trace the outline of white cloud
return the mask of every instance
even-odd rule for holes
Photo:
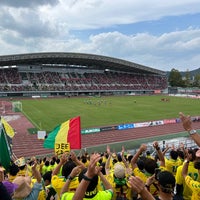
[[[200,13],[200,0],[182,0],[161,2],[157,0],[148,1],[146,0],[137,1],[129,0],[117,0],[113,1],[101,0],[71,0],[49,1],[43,0],[34,2],[34,4],[29,1],[21,1],[21,5],[18,0],[12,1],[4,1],[0,2],[0,55],[37,52],[45,52],[53,51],[91,53],[114,57],[124,59],[163,70],[169,70],[173,67],[180,70],[195,69],[200,62],[199,50],[200,46],[200,27],[191,26],[184,30],[177,29],[172,32],[160,32],[160,34],[154,34],[150,32],[140,32],[132,34],[127,34],[122,30],[115,31],[115,27],[124,24],[129,24],[139,22],[156,20],[166,16],[174,16],[178,15]],[[79,31],[79,35],[73,32],[74,30]],[[98,29],[98,33],[93,31]]]
[[[182,0],[172,1],[173,0],[162,2],[161,4],[160,0],[154,0],[150,1],[146,0],[135,1],[131,0],[117,0],[113,1],[101,0],[69,0],[67,1],[63,0],[59,2],[61,3],[53,7],[48,6],[48,7],[42,6],[39,14],[47,21],[52,20],[56,23],[65,23],[67,28],[74,30],[75,29],[82,30],[90,28],[99,28],[117,25],[118,24],[126,24],[144,21],[151,20],[155,20],[165,16],[174,16],[184,14],[191,14],[200,12],[200,2],[197,0],[190,1],[188,0],[180,1]]]

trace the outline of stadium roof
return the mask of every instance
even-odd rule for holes
[[[43,53],[35,53],[23,54],[19,54],[0,56],[0,66],[27,65],[55,65],[53,66],[58,65],[84,66],[90,69],[107,70],[123,71],[124,72],[151,74],[165,75],[166,73],[163,71],[131,62],[125,60],[104,56],[91,54],[77,53],[55,52],[45,52]]]

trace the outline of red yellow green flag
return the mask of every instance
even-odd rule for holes
[[[54,148],[56,153],[57,154],[61,154],[65,152],[70,151],[70,149],[81,149],[81,133],[80,120],[80,116],[73,118],[61,124],[54,128],[54,130],[50,133],[48,135],[43,144],[44,148]]]

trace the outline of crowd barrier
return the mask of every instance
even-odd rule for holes
[[[179,123],[181,122],[179,118],[175,118],[173,119],[167,119],[152,121],[141,122],[125,124],[122,124],[111,126],[97,128],[93,128],[83,129],[81,130],[81,134],[88,134],[101,132],[105,131],[120,130],[130,129],[137,128],[149,127],[156,126]],[[195,116],[191,117],[191,119],[193,122],[200,121],[200,116]]]

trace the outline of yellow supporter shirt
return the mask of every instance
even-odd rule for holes
[[[113,195],[114,194],[110,191],[112,190],[106,190],[104,191],[100,191],[92,198],[83,198],[83,200],[88,200],[86,199],[95,200],[111,200]],[[72,200],[72,199],[74,195],[74,193],[69,193],[67,192],[62,195],[61,200]]]
[[[54,189],[53,189],[51,185],[47,185],[49,186],[45,186],[45,191],[44,189],[40,191],[39,196],[38,194],[38,199],[36,200],[46,200],[46,198],[49,198],[53,196],[53,198],[54,196],[56,200],[57,198],[57,194],[56,194]]]
[[[89,166],[89,160],[87,160],[84,164],[86,168]]]
[[[24,176],[28,175],[27,172],[28,172],[26,168],[22,170],[20,170],[17,174],[17,176]]]
[[[104,155],[102,158],[103,158],[102,162],[106,163],[107,159]]]
[[[165,158],[165,164],[166,170],[170,172],[175,176],[176,174],[177,169],[182,163],[180,159],[175,160],[173,159],[169,159]]]
[[[155,158],[154,157],[150,155],[146,155],[146,159],[147,158],[155,160]]]
[[[136,176],[140,177],[143,181],[145,184],[147,180],[150,176],[152,176],[151,174],[142,172],[139,168],[134,168],[133,172],[135,176]],[[151,194],[155,197],[156,196],[158,196],[158,189],[155,187],[157,187],[156,184],[151,184],[149,190]],[[163,167],[160,167],[161,170],[167,170]]]
[[[114,195],[113,193],[114,199],[116,199],[117,195],[121,194],[121,188],[123,192],[123,195],[121,195],[125,197],[129,200],[131,199],[132,190],[131,189],[129,183],[128,185],[127,177],[125,177],[125,181],[126,183],[121,187],[118,186],[117,188],[115,181],[114,180],[114,175],[112,171],[111,173],[105,176],[106,178],[112,186],[114,191]]]
[[[48,170],[48,166],[44,165],[42,167],[41,173],[42,171],[42,175],[44,175]]]
[[[65,178],[57,176],[58,175],[54,175],[53,177],[52,175],[51,182],[52,186],[55,190],[58,195],[58,197],[60,197],[60,193],[62,188],[64,185],[66,181],[65,182]],[[78,178],[79,177],[75,177],[74,179],[70,181],[69,190],[69,192],[74,192],[76,189],[79,183]]]
[[[186,176],[185,181],[186,183],[192,191],[192,195],[191,200],[200,200],[200,182],[196,181],[193,180],[190,176]]]
[[[176,184],[183,185],[183,196],[184,200],[191,200],[192,192],[192,191],[188,185],[186,185],[184,178],[182,175],[182,171],[183,165],[182,165],[178,167],[177,170],[175,178],[176,178]],[[194,168],[194,163],[192,162],[190,162],[188,166],[188,174],[192,179],[196,181],[200,181],[200,177],[197,169]]]
[[[16,177],[18,175],[13,176],[9,174],[8,173],[8,178],[10,182],[14,182],[13,181]]]
[[[134,176],[137,176],[141,178],[144,183],[146,182],[147,178],[147,177],[144,172],[143,172],[137,167],[135,168],[134,168],[133,172]]]
[[[178,158],[179,161],[181,165],[183,164],[184,160],[182,158]]]

